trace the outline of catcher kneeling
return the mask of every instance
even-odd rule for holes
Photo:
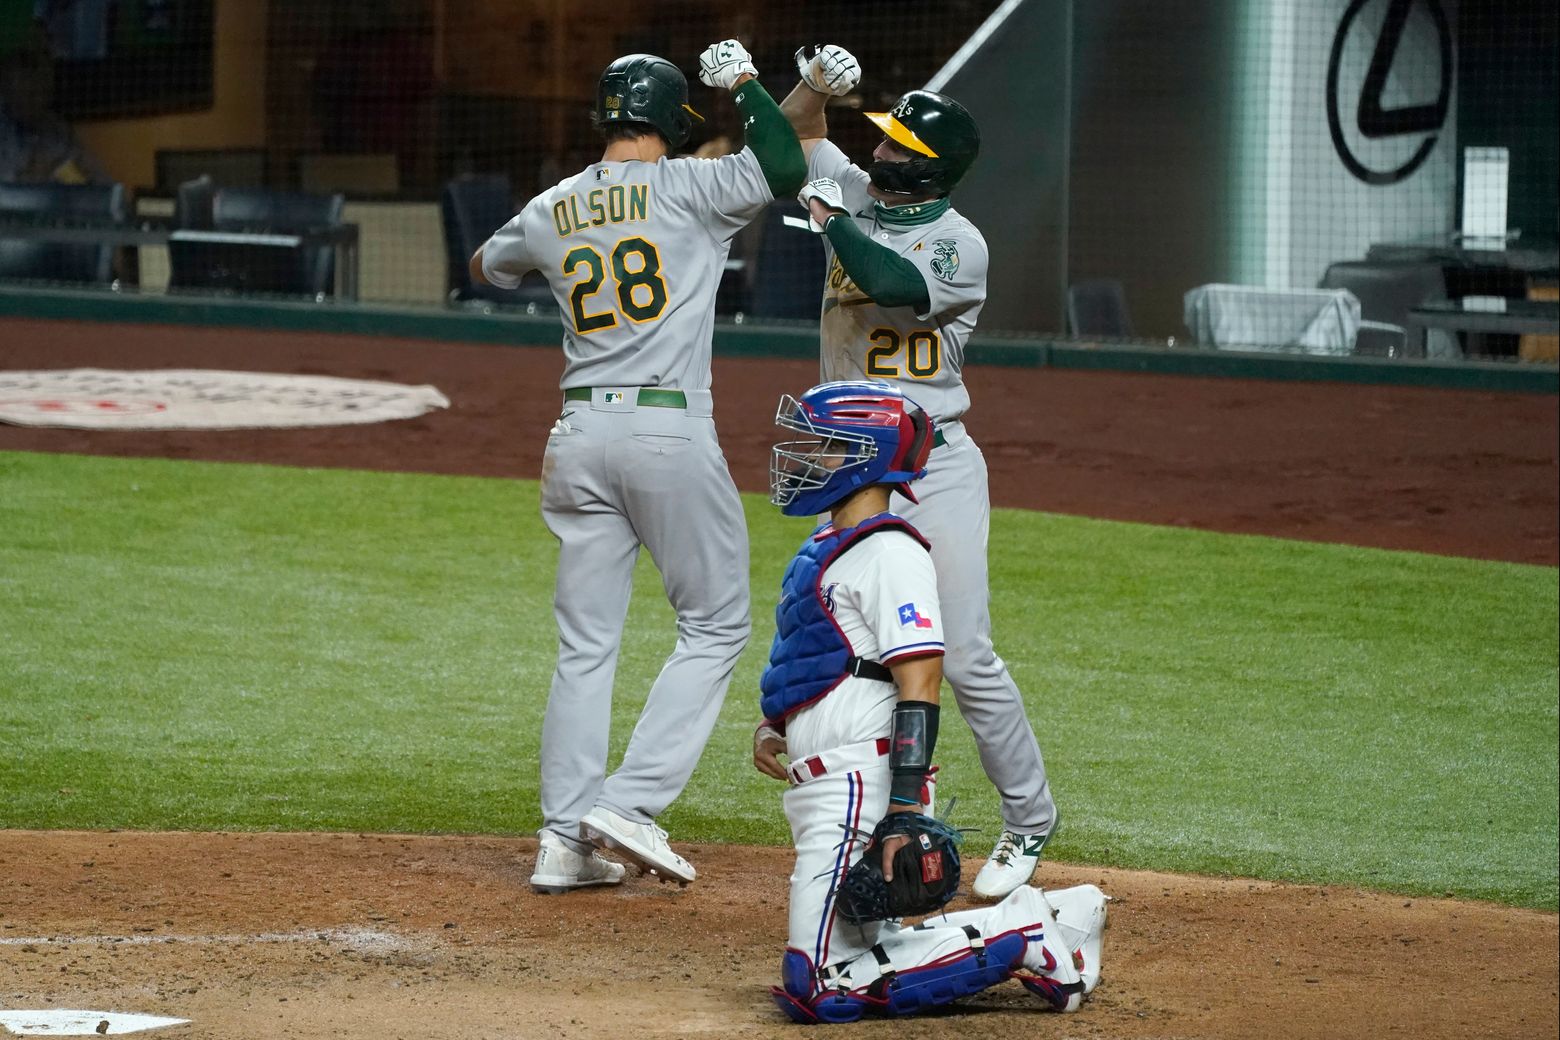
[[[783,799],[797,854],[790,885],[788,945],[774,999],[791,1018],[803,1023],[858,1021],[865,1013],[910,1014],[1016,979],[1056,1011],[1074,1011],[1098,982],[1107,897],[1092,884],[1048,893],[1025,885],[989,908],[933,916],[911,927],[900,920],[937,911],[953,897],[959,881],[958,833],[927,814],[930,761],[937,735],[943,645],[935,571],[923,537],[887,508],[892,490],[914,499],[909,484],[923,475],[935,434],[926,412],[886,383],[852,381],[822,384],[797,399],[782,397],[775,422],[803,437],[774,446],[771,467],[772,501],[793,517],[830,513],[830,521],[810,534],[785,573],[769,664],[761,681],[764,720],[755,734],[754,760],[758,770],[790,784]]]

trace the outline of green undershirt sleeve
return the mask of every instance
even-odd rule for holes
[[[806,178],[806,161],[795,131],[767,91],[755,80],[750,80],[734,93],[734,99],[744,118],[745,143],[753,149],[774,198],[783,198],[794,195],[799,191]]]
[[[929,295],[923,274],[915,265],[887,248],[874,243],[852,220],[830,218],[824,230],[834,248],[840,264],[858,288],[881,307],[912,306],[918,314],[924,314],[930,307]]]

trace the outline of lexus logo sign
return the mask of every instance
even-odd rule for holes
[[[1370,185],[1391,185],[1412,176],[1434,148],[1448,113],[1453,75],[1452,34],[1439,0],[1351,0],[1339,23],[1331,48],[1327,77],[1326,102],[1329,127],[1335,150],[1352,175]],[[1359,17],[1365,7],[1386,8],[1367,63],[1362,59],[1371,42],[1368,19]],[[1438,64],[1431,68],[1431,53],[1438,49]],[[1436,39],[1433,45],[1428,38],[1432,30]],[[1410,22],[1417,9],[1421,16]]]

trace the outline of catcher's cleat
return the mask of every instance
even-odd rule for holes
[[[1022,965],[1011,973],[1028,991],[1041,998],[1050,1010],[1065,1013],[1076,1011],[1082,1004],[1086,988],[1075,953],[1044,894],[1040,889],[1023,885],[1003,902],[1034,923],[1022,931],[1027,943],[1022,958]]]
[[[661,879],[689,883],[696,879],[696,871],[692,864],[673,851],[667,843],[666,832],[652,822],[640,824],[627,819],[610,810],[596,806],[581,821],[581,836],[598,846],[616,850],[634,861],[644,870],[653,872]]]
[[[1052,908],[1063,943],[1073,951],[1074,960],[1083,981],[1085,994],[1093,993],[1100,980],[1103,932],[1108,928],[1108,897],[1097,886],[1086,884],[1044,894]]]
[[[1081,1007],[1083,996],[1081,982],[1069,983],[1060,983],[1056,980],[1022,971],[1013,972],[1013,977],[1018,980],[1025,989],[1042,999],[1051,1010],[1061,1013],[1070,1013],[1076,1011]]]
[[[1056,830],[1058,821],[1053,819],[1050,828],[1043,833],[1030,835],[1019,834],[1005,828],[1001,833],[990,856],[978,873],[972,887],[972,892],[977,898],[990,901],[999,901],[1030,880],[1039,862],[1044,847]]]
[[[539,894],[562,894],[578,888],[620,884],[626,871],[622,865],[608,861],[593,850],[588,853],[577,853],[551,832],[542,831],[536,865],[530,880],[533,890]]]

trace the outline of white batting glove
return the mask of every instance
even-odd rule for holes
[[[824,227],[812,216],[810,201],[816,198],[828,208],[843,214],[847,212],[843,200],[842,189],[834,179],[820,178],[806,184],[798,195],[798,200],[808,211],[808,228],[815,233],[823,233]]]
[[[848,94],[858,85],[861,78],[860,64],[852,54],[840,46],[832,45],[808,45],[798,49],[794,56],[799,76],[808,87],[817,92],[837,96]]]
[[[759,75],[749,53],[739,41],[732,39],[709,45],[699,57],[699,78],[705,85],[728,90],[732,89],[738,77],[744,74]]]

